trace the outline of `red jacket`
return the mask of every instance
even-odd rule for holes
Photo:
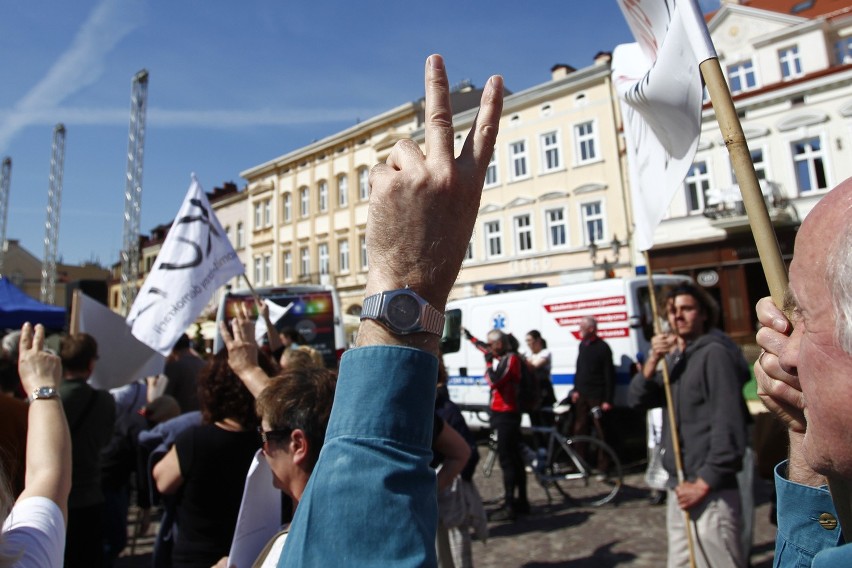
[[[521,372],[521,362],[518,355],[510,352],[506,354],[498,360],[495,360],[490,368],[486,369],[485,377],[492,389],[491,410],[497,412],[520,412],[518,401],[518,391],[520,386]]]

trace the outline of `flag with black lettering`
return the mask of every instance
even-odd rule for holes
[[[221,225],[216,217],[200,184],[193,173],[189,190],[151,270],[136,298],[127,317],[127,322],[136,338],[162,354],[168,355],[177,340],[201,313],[217,289],[234,277],[244,273],[244,268]]]
[[[663,218],[677,190],[683,187],[683,182],[695,156],[701,129],[701,113],[703,94],[699,65],[716,54],[700,9],[694,0],[617,0],[637,43],[619,45],[614,50],[612,64],[613,82],[618,93],[622,112],[633,208],[635,245],[640,252],[652,248],[654,231]]]

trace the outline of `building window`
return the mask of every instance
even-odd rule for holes
[[[292,280],[293,276],[292,267],[293,258],[292,257],[292,252],[288,251],[283,253],[282,263],[283,265],[283,275],[284,281],[288,282]]]
[[[300,250],[300,276],[304,279],[310,276],[311,262],[309,247],[302,247]]]
[[[528,177],[527,156],[526,141],[519,141],[510,144],[510,159],[512,170],[512,179],[516,180]]]
[[[797,45],[786,49],[779,50],[779,61],[781,68],[781,73],[784,80],[792,79],[801,76],[802,72],[801,62]]]
[[[344,174],[342,174],[337,177],[338,193],[338,203],[339,207],[346,207],[348,204],[348,177]]]
[[[604,219],[602,204],[603,203],[599,201],[582,204],[581,209],[581,213],[584,230],[584,244],[588,245],[591,241],[598,242],[602,242],[605,234]]]
[[[292,195],[289,193],[285,193],[283,196],[283,221],[289,223],[292,218]]]
[[[325,181],[320,181],[318,187],[318,207],[320,212],[326,212],[328,209],[328,183]]]
[[[731,93],[735,94],[756,88],[756,81],[753,62],[750,60],[727,66],[728,77]]]
[[[271,212],[271,200],[265,200],[263,203],[263,208],[264,226],[267,227],[272,225]]]
[[[329,274],[329,247],[327,243],[320,243],[318,246],[319,272],[321,275],[325,275]]]
[[[358,171],[359,197],[360,201],[365,201],[369,199],[369,171],[367,167],[361,167]]]
[[[265,284],[271,284],[272,280],[272,259],[271,254],[266,254],[263,258],[263,280]]]
[[[310,208],[310,196],[308,187],[302,187],[300,190],[300,216],[303,218],[308,217]]]
[[[702,212],[705,206],[706,198],[706,194],[710,187],[710,179],[706,162],[701,161],[699,162],[694,162],[687,174],[684,184],[685,188],[687,207],[687,211],[689,214]]]
[[[551,249],[567,246],[567,223],[564,208],[558,208],[545,211],[548,239],[548,247]]]
[[[515,249],[517,253],[522,253],[531,252],[533,247],[531,219],[529,214],[525,214],[514,217]]]
[[[542,171],[547,172],[558,170],[562,165],[560,144],[557,130],[542,135],[540,140],[542,153]]]
[[[848,63],[852,63],[852,36],[840,39],[835,42],[835,51],[836,63],[839,65]]]
[[[254,229],[257,230],[262,227],[262,205],[259,201],[254,204]]]
[[[362,271],[366,271],[368,268],[368,261],[367,252],[366,235],[360,235],[359,238],[360,262],[360,267]]]
[[[474,244],[473,235],[468,243],[464,258],[463,260],[467,261],[468,260],[473,260],[474,256]]]
[[[262,283],[262,258],[259,256],[253,258],[254,270],[254,282],[256,286]]]
[[[826,189],[828,185],[825,171],[824,158],[819,137],[814,137],[797,141],[791,144],[792,155],[799,193],[803,194],[818,190]]]
[[[492,154],[488,167],[487,167],[484,185],[484,187],[491,187],[497,185],[498,181],[498,169],[497,164],[496,149]]]
[[[486,251],[486,258],[493,258],[502,256],[502,240],[499,220],[486,222],[484,228]]]
[[[245,244],[245,237],[244,226],[242,222],[238,222],[236,226],[236,248],[240,249],[244,248]]]
[[[350,259],[349,242],[347,238],[342,240],[338,241],[338,253],[339,257],[338,261],[340,273],[348,273],[350,269]]]
[[[598,159],[597,148],[597,135],[596,135],[593,121],[582,123],[574,126],[575,146],[575,150],[577,163],[581,164]]]

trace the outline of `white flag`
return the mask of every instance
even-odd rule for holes
[[[287,306],[282,306],[268,299],[267,298],[266,303],[269,309],[269,316],[270,322],[274,325],[278,323],[289,310],[293,307],[294,303],[290,302]],[[268,331],[262,317],[258,317],[255,327],[255,341],[259,344]]]
[[[696,153],[701,126],[702,87],[698,64],[716,55],[701,13],[694,0],[617,0],[637,43],[616,46],[613,56],[613,81],[619,96],[624,124],[635,227],[634,236],[637,249],[643,251],[652,248],[654,230],[662,219],[675,194],[682,184]]]
[[[193,174],[191,185],[154,265],[132,305],[127,321],[134,336],[162,354],[168,355],[179,337],[203,310],[218,287],[245,271],[243,266],[214,213],[202,188]]]

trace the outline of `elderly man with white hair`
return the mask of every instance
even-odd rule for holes
[[[765,405],[785,422],[788,428],[790,445],[789,459],[776,467],[776,485],[778,496],[778,525],[775,566],[798,566],[831,567],[852,565],[852,545],[844,544],[825,476],[844,482],[852,481],[852,316],[852,182],[852,177],[841,183],[817,204],[804,221],[797,235],[787,297],[780,311],[768,297],[757,304],[758,319],[764,326],[757,334],[758,343],[764,350],[755,366],[760,395]]]

